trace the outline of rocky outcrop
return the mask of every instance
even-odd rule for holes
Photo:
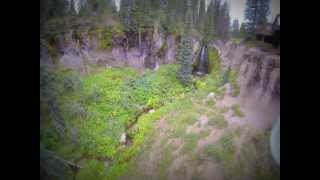
[[[243,97],[254,96],[257,100],[265,102],[276,101],[280,101],[280,56],[276,54],[268,52],[263,51],[258,48],[249,48],[242,44],[238,44],[231,41],[225,42],[219,41],[214,42],[210,45],[213,46],[218,50],[221,60],[222,68],[225,69],[231,67],[239,70],[239,75],[238,82],[241,88],[240,95]]]
[[[168,35],[166,40],[167,46],[167,48],[165,52],[164,61],[165,64],[171,64],[175,62],[176,58],[177,51],[177,47],[176,43],[177,44],[174,36],[172,35]]]
[[[227,88],[226,95],[220,103],[224,106],[230,107],[234,104],[239,104],[245,116],[241,118],[230,116],[225,117],[231,124],[233,123],[239,125],[247,125],[262,130],[267,130],[271,128],[273,124],[277,121],[280,114],[280,56],[273,52],[260,49],[256,47],[249,48],[245,45],[241,43],[240,44],[229,41],[225,42],[219,41],[215,41],[209,45],[213,46],[217,49],[220,56],[222,68],[225,70],[230,67],[235,70],[238,70],[238,74],[237,83],[240,87],[240,93],[237,97],[233,97],[231,94],[233,87]]]
[[[75,36],[73,31],[72,30],[63,37],[60,37],[55,40],[54,48],[57,54],[56,60],[64,66],[70,68],[85,69],[86,64],[96,64],[100,66],[117,66],[115,67],[129,66],[138,69],[148,68],[155,70],[159,67],[160,64],[169,64],[177,62],[176,58],[178,49],[178,43],[175,36],[171,35],[165,36],[163,33],[159,32],[154,33],[151,37],[144,39],[141,44],[141,48],[137,47],[133,47],[129,48],[124,46],[121,42],[121,39],[115,39],[115,44],[110,50],[100,50],[97,45],[98,40],[94,37],[90,37],[87,33],[83,33],[80,38]],[[48,48],[41,46],[41,58],[48,63],[53,61],[49,54]],[[196,53],[199,51],[200,43],[198,39],[194,38],[192,39],[193,45],[193,50],[192,48],[193,57],[196,57]]]

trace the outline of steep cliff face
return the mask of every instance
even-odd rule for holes
[[[156,70],[160,64],[177,63],[176,59],[178,48],[178,40],[172,35],[165,36],[164,34],[160,33],[153,34],[151,39],[147,39],[141,42],[141,48],[135,47],[128,48],[116,43],[111,49],[105,50],[98,49],[98,41],[96,37],[91,37],[87,34],[82,34],[81,39],[74,39],[72,30],[64,37],[57,39],[53,47],[55,49],[57,56],[57,61],[64,66],[71,68],[77,68],[84,69],[86,64],[96,64],[100,66],[129,66],[138,69],[148,68],[151,69]],[[49,63],[53,61],[48,52],[48,48],[42,47],[42,59],[44,59]],[[193,39],[193,55],[195,56],[199,48],[199,40],[194,38]]]
[[[221,41],[217,41],[212,44],[218,51],[220,55],[222,67],[225,69],[231,67],[239,70],[239,77],[238,82],[241,88],[240,96],[250,96],[254,95],[256,99],[262,100],[266,102],[271,101],[279,101],[280,97],[280,56],[278,55],[265,52],[257,48],[248,48],[244,45],[235,43],[231,41],[224,43]]]
[[[280,56],[273,53],[267,52],[255,47],[249,48],[242,44],[238,44],[231,41],[226,42],[216,41],[210,44],[210,45],[215,47],[218,51],[221,59],[222,68],[226,69],[230,67],[239,71],[239,75],[237,81],[240,87],[240,95],[234,100],[230,97],[231,101],[239,103],[247,113],[246,119],[250,122],[251,121],[254,126],[264,128],[270,128],[273,122],[276,120],[280,113]]]

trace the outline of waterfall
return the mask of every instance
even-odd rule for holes
[[[271,152],[274,159],[279,166],[280,166],[280,118],[279,118],[275,125],[273,127],[271,133],[270,141],[271,147]]]
[[[195,69],[195,73],[196,75],[200,75],[207,74],[208,72],[208,63],[209,65],[208,56],[208,51],[207,46],[203,46],[201,49],[198,60],[197,61]]]

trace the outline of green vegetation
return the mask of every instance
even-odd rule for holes
[[[177,79],[185,86],[187,86],[191,84],[192,82],[192,64],[191,43],[191,39],[187,35],[183,35],[182,38],[179,48],[179,51],[178,60],[180,64],[180,67],[178,72],[177,73]]]
[[[157,72],[147,71],[142,77],[132,69],[126,68],[113,68],[101,71],[80,80],[73,76],[71,71],[62,69],[54,71],[47,71],[44,66],[41,83],[43,97],[50,97],[58,102],[58,108],[57,113],[61,114],[66,134],[63,141],[60,138],[55,127],[50,123],[52,118],[48,113],[47,107],[45,102],[42,103],[41,118],[46,119],[41,125],[44,126],[41,130],[41,142],[48,148],[55,151],[60,155],[65,158],[72,161],[84,156],[101,157],[111,158],[113,164],[108,170],[108,177],[112,178],[123,172],[129,164],[130,159],[135,156],[140,149],[146,137],[147,133],[151,132],[153,121],[159,118],[163,110],[157,108],[173,100],[180,94],[188,91],[178,81],[175,77],[177,69],[176,65],[163,65]],[[150,113],[140,116],[137,125],[137,130],[130,134],[134,140],[131,146],[121,151],[118,146],[121,134],[134,122],[138,115],[145,111],[146,107],[156,109],[155,113]],[[191,120],[187,118],[182,120],[188,122]]]
[[[192,43],[190,35],[191,30],[192,16],[191,5],[191,1],[187,0],[187,9],[185,17],[185,22],[184,31],[182,35],[179,47],[178,58],[178,62],[180,63],[180,67],[177,73],[177,79],[185,86],[189,86],[192,82]]]
[[[218,52],[215,48],[212,48],[208,47],[209,68],[209,74],[202,77],[196,77],[194,80],[194,84],[195,88],[199,90],[199,94],[200,93],[207,95],[211,92],[215,92],[219,94],[218,95],[222,93],[219,91],[219,87],[220,85],[221,87],[223,78],[220,65],[220,60]]]
[[[211,131],[209,128],[206,128],[206,129],[200,132],[199,136],[201,139],[205,138],[209,136]]]
[[[236,70],[230,69],[232,70],[228,71],[229,73],[227,75],[229,83],[230,82],[232,89],[232,95],[233,97],[237,97],[240,93],[240,86],[239,86],[237,81],[239,72],[240,71]]]
[[[209,68],[212,75],[213,76],[219,76],[221,73],[221,68],[219,55],[217,49],[213,48],[208,48],[208,52],[209,64],[210,67]]]
[[[97,70],[86,76],[81,76],[73,71],[61,68],[54,70],[41,66],[41,94],[43,101],[41,105],[41,142],[48,148],[67,160],[73,162],[85,158],[86,160],[82,162],[84,167],[77,175],[78,179],[94,178],[99,179],[103,178],[114,179],[131,171],[134,166],[135,160],[146,144],[147,137],[151,136],[154,131],[155,121],[161,118],[167,118],[171,128],[167,136],[173,138],[182,138],[183,142],[181,153],[190,153],[194,151],[199,139],[207,137],[210,133],[210,129],[206,128],[198,134],[185,132],[187,127],[197,122],[201,114],[215,112],[215,116],[209,117],[209,125],[219,128],[227,128],[227,123],[217,110],[201,102],[210,92],[214,92],[217,96],[221,96],[223,90],[219,89],[222,81],[222,75],[220,69],[220,61],[216,50],[209,48],[209,57],[212,67],[210,74],[200,78],[195,78],[195,87],[184,87],[175,76],[178,70],[178,65],[161,65],[157,72],[147,70],[141,75],[136,71],[130,68],[111,68]],[[54,99],[57,103],[55,113],[60,114],[65,136],[61,136],[50,114],[50,109],[47,103]],[[163,153],[159,167],[159,172],[163,177],[166,168],[173,161],[171,144],[162,143],[168,147]],[[120,137],[123,132],[128,133],[132,141],[129,146],[120,146]],[[102,158],[111,160],[108,167],[93,160]],[[218,158],[224,159],[226,155],[220,152],[218,147]],[[146,113],[151,109],[155,109],[155,113]],[[89,172],[97,172],[91,176]]]
[[[103,179],[103,178],[105,175],[105,168],[103,163],[99,161],[95,160],[89,160],[80,170],[76,177],[77,180],[85,180],[92,179],[94,180]]]
[[[204,148],[204,153],[209,156],[211,156],[223,163],[230,163],[234,158],[235,154],[234,139],[234,135],[231,133],[226,133],[225,135],[224,133],[220,139],[218,144],[207,144]]]
[[[167,41],[163,42],[162,46],[160,48],[157,53],[158,53],[159,57],[162,58],[165,56],[165,53],[168,47],[167,46],[167,42],[165,42]]]
[[[197,143],[199,139],[200,136],[198,134],[194,133],[190,133],[186,135],[185,135],[183,139],[184,139],[184,144],[181,151],[183,153],[188,153],[194,150],[194,149],[197,145]]]
[[[165,172],[171,163],[174,159],[173,152],[173,148],[171,144],[170,144],[166,146],[165,146],[163,150],[161,155],[161,159],[158,164],[158,171],[160,179],[166,178],[165,177]]]
[[[241,109],[239,104],[234,104],[234,106],[233,104],[231,108],[233,111],[233,115],[239,117],[244,117],[245,115],[241,110]]]
[[[221,136],[218,143],[205,145],[204,148],[203,153],[207,156],[215,158],[222,165],[225,178],[230,179],[246,179],[250,178],[255,179],[279,179],[280,175],[280,169],[278,169],[272,164],[274,163],[270,155],[270,149],[268,141],[269,141],[270,133],[264,132],[244,131],[242,131],[246,129],[241,128],[226,132]],[[235,142],[242,142],[239,144],[237,144],[237,152],[236,149]]]
[[[223,115],[221,114],[217,114],[219,115],[214,115],[210,117],[209,116],[208,124],[217,128],[222,129],[227,127],[228,126],[228,122],[225,120]]]
[[[239,44],[243,41],[243,38],[237,37],[235,37],[231,39],[234,43]]]
[[[122,26],[118,25],[114,25],[110,27],[99,27],[90,31],[92,37],[94,35],[97,37],[98,41],[98,48],[104,50],[112,48],[113,44],[113,38],[116,37],[123,37],[124,35],[124,31]]]
[[[242,142],[237,156],[237,160],[232,162],[227,163],[224,168],[225,174],[228,179],[233,179],[237,177],[241,179],[246,178],[271,180],[280,178],[280,170],[274,164],[273,160],[270,155],[270,149],[269,144],[270,132],[251,132],[249,133],[242,133]]]
[[[183,126],[179,126],[175,128],[171,136],[169,137],[175,138],[184,137],[186,133],[185,127]]]
[[[228,80],[232,87],[232,94],[235,98],[241,92],[237,81],[239,70],[229,70],[223,76],[218,51],[214,48],[208,48],[209,67],[210,73],[201,77],[192,77],[192,41],[195,37],[205,43],[219,38],[226,39],[229,34],[229,10],[227,2],[211,1],[207,10],[205,0],[136,1],[130,0],[122,0],[118,12],[113,0],[77,1],[78,9],[75,1],[57,0],[42,0],[40,4],[40,29],[41,55],[46,56],[46,52],[53,61],[53,68],[41,63],[40,68],[40,140],[41,176],[43,171],[53,179],[115,179],[134,172],[140,156],[148,157],[144,153],[153,148],[153,141],[160,137],[159,158],[156,163],[156,172],[160,179],[165,179],[169,168],[175,158],[174,152],[181,147],[181,154],[187,154],[192,165],[200,165],[198,157],[195,151],[199,140],[228,127],[228,122],[224,119],[223,110],[214,105],[216,100],[223,98],[225,90],[220,88]],[[145,70],[139,72],[131,68],[97,68],[84,58],[85,74],[61,67],[58,62],[62,50],[75,42],[75,49],[85,46],[94,51],[110,51],[115,45],[127,49],[134,47],[145,51],[145,45],[152,50],[154,41],[160,37],[165,39],[171,34],[180,43],[178,54],[179,65],[161,65],[157,71]],[[252,164],[256,165],[251,179],[273,179],[268,172],[273,171],[267,158],[266,136],[262,135],[248,140],[244,147],[250,147],[240,151],[247,159],[235,155],[235,135],[228,132],[221,137],[218,143],[205,146],[204,154],[215,157],[223,166],[228,179],[232,179],[238,174],[246,174],[240,167],[252,167]],[[162,59],[168,47],[165,41],[156,54]],[[232,109],[235,116],[244,117],[239,105],[233,105]],[[208,126],[202,127],[196,126],[200,121],[202,116],[208,116]],[[184,177],[188,169],[185,165],[174,173]],[[71,164],[82,166],[76,174],[66,164]],[[203,102],[210,92],[215,94],[214,100]],[[243,39],[245,28],[242,24],[238,35]],[[120,143],[120,137],[125,134],[127,138],[127,143]],[[159,119],[164,120],[166,124],[158,125]],[[51,162],[53,156],[60,158]],[[255,152],[262,152],[261,157]],[[148,113],[152,109],[154,113]]]

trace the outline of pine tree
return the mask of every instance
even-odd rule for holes
[[[132,0],[121,0],[120,7],[120,16],[123,23],[126,29],[126,30],[130,29],[131,19],[131,15],[133,3]]]
[[[212,0],[213,6],[212,4],[213,12],[213,24],[214,32],[214,36],[219,36],[221,35],[220,31],[221,33],[221,25],[220,27],[221,22],[219,22],[219,19],[221,19],[221,0]]]
[[[180,67],[177,73],[177,78],[182,84],[186,86],[191,84],[192,80],[192,52],[191,54],[192,48],[192,44],[190,36],[190,31],[192,19],[191,2],[192,1],[188,0],[186,1],[188,9],[187,7],[187,9],[185,21],[185,30],[181,38],[179,50],[179,55],[178,59],[180,63]]]
[[[257,20],[256,24],[259,25],[266,23],[267,23],[267,17],[269,14],[270,13],[269,8],[270,4],[270,0],[259,0],[258,3]]]
[[[141,47],[141,35],[144,30],[145,30],[145,26],[147,25],[146,17],[145,19],[146,14],[145,14],[148,7],[145,7],[145,3],[144,5],[145,0],[135,0],[133,3],[131,15],[132,15],[130,27],[131,30],[135,32],[138,32],[138,45],[140,49]]]
[[[68,1],[64,0],[41,0],[40,3],[40,17],[42,20],[49,19],[55,17],[59,17],[67,15],[69,10],[69,6]]]
[[[214,2],[213,4],[212,0],[208,6],[205,16],[204,28],[203,29],[204,43],[206,44],[209,40],[213,38],[215,34],[215,27],[214,22],[215,24],[214,17]]]
[[[74,0],[72,0],[70,1],[69,10],[69,14],[72,15],[76,15],[77,14],[75,8]]]
[[[204,24],[206,11],[205,8],[205,0],[200,0],[199,15],[197,24],[198,28],[198,29],[200,32],[204,32]]]
[[[239,30],[240,32],[239,27],[239,23],[238,19],[234,19],[232,25],[232,33],[234,37],[239,37]]]
[[[79,13],[77,13],[81,16],[88,16],[90,15],[90,11],[89,6],[86,1],[87,0],[79,0],[78,3],[79,9]]]
[[[168,31],[169,22],[168,19],[168,0],[160,0],[160,7],[158,15],[160,23],[160,27],[162,31]]]
[[[198,21],[198,16],[199,16],[198,12],[199,6],[199,0],[192,0],[192,8],[193,18],[192,25],[195,26],[197,21]]]
[[[253,35],[257,25],[260,25],[267,22],[267,17],[269,13],[269,8],[270,0],[248,0],[246,1],[245,14],[245,19],[247,20],[246,27],[247,25],[247,30],[250,35]]]
[[[257,0],[248,0],[246,1],[245,16],[246,21],[247,19],[246,25],[248,29],[248,31],[251,35],[254,31],[256,20],[257,4]]]
[[[218,25],[218,34],[221,38],[225,39],[229,38],[230,20],[229,10],[229,6],[226,0],[223,5],[220,8],[219,13],[217,27]]]
[[[245,23],[242,23],[240,27],[239,37],[244,38],[245,38],[246,34],[246,27]]]

